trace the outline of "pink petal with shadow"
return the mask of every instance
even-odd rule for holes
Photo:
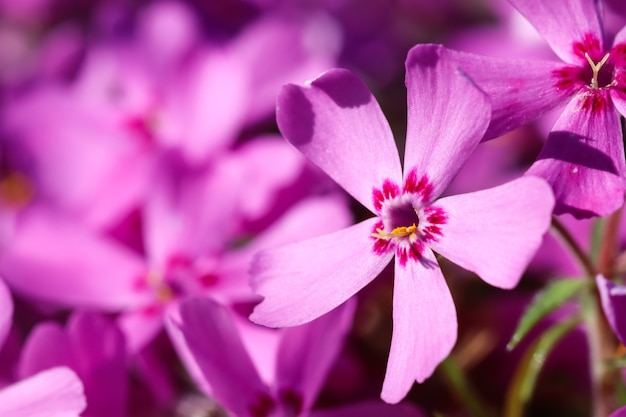
[[[526,176],[494,188],[477,192],[443,198],[436,203],[446,214],[447,219],[441,227],[441,236],[429,245],[432,249],[464,268],[476,273],[489,284],[501,288],[511,288],[515,286],[541,243],[543,235],[549,229],[554,201],[550,188],[546,182],[539,178]]]
[[[284,86],[279,95],[277,107],[277,120],[279,128],[285,138],[297,148],[312,162],[324,171],[362,204],[375,213],[372,195],[372,187],[380,187],[386,178],[397,184],[401,183],[401,167],[397,149],[390,127],[376,100],[363,81],[346,69],[333,69],[322,74],[304,87],[293,85]]]
[[[254,310],[250,317],[253,322],[272,327],[294,326],[308,322],[330,311],[351,297],[376,277],[392,259],[394,251],[379,255],[374,250],[374,242],[370,236],[379,218],[371,218],[348,228],[323,236],[287,245],[280,248],[259,252],[253,261],[251,268],[251,283],[254,291],[265,298]]]
[[[562,113],[549,135],[546,143],[536,161],[529,169],[527,173],[545,178],[552,186],[556,200],[555,214],[570,213],[577,217],[604,216],[613,212],[623,205],[626,188],[626,166],[619,114],[612,104],[609,94],[604,90],[590,90],[574,97]]]

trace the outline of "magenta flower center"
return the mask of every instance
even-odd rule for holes
[[[443,209],[430,204],[432,186],[425,175],[418,179],[415,169],[408,174],[402,189],[389,180],[385,180],[381,189],[373,189],[374,204],[380,219],[375,225],[370,236],[374,240],[373,251],[378,254],[384,254],[394,249],[401,265],[405,266],[409,259],[416,261],[420,260],[426,244],[436,240],[442,235],[440,226],[446,222],[447,217]]]

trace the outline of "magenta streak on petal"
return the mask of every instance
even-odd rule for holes
[[[560,90],[573,91],[577,91],[587,83],[583,79],[591,77],[591,68],[588,72],[590,76],[586,77],[583,75],[584,71],[583,67],[573,66],[566,66],[561,68],[554,70],[552,74],[555,79],[557,80],[555,84],[556,88]]]
[[[603,52],[601,48],[599,39],[593,34],[589,33],[584,33],[582,41],[573,43],[572,48],[575,55],[580,58],[582,62],[586,62],[585,53],[588,53],[591,58],[596,62],[602,58]]]
[[[383,239],[375,237],[370,234],[370,238],[374,240],[373,250],[376,254],[381,255],[387,253],[390,249],[392,242],[390,239]],[[377,229],[383,229],[384,227],[382,220],[375,224],[373,228],[371,233],[373,234],[377,232]]]
[[[373,200],[375,209],[380,212],[384,201],[395,198],[399,195],[400,191],[399,187],[391,181],[389,179],[385,179],[383,183],[382,190],[374,188],[372,193],[373,195]]]
[[[431,196],[433,187],[426,175],[422,176],[418,182],[416,169],[412,169],[406,177],[405,182],[403,189],[403,193],[405,194],[409,193],[419,195],[420,195],[423,202],[430,201]]]
[[[581,108],[586,111],[590,111],[597,114],[606,111],[610,104],[609,101],[610,99],[608,95],[600,92],[600,90],[589,89],[583,93],[581,97]]]

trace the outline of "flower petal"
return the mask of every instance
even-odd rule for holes
[[[263,384],[245,348],[229,311],[224,307],[207,298],[194,298],[182,302],[179,307],[180,321],[171,316],[183,335],[188,349],[209,385],[216,400],[234,414],[242,416],[253,415],[251,410],[258,406],[262,406],[264,401],[270,399],[268,387]],[[225,357],[224,352],[229,352]]]
[[[495,138],[529,123],[559,106],[565,104],[567,99],[573,94],[570,89],[556,89],[556,83],[560,80],[552,75],[563,68],[563,64],[558,62],[486,57],[473,54],[454,51],[450,51],[461,68],[490,98],[492,109],[492,119],[485,135],[484,140]]]
[[[0,267],[3,277],[13,290],[26,295],[72,306],[80,306],[116,310],[141,303],[154,297],[147,291],[138,291],[135,287],[137,278],[143,274],[144,266],[140,259],[133,253],[112,241],[105,238],[63,216],[51,213],[46,210],[24,212],[13,238],[0,259]]]
[[[450,58],[447,49],[437,45],[418,45],[410,50],[406,63],[406,79],[408,99],[408,121],[406,147],[404,163],[405,174],[416,166],[419,175],[426,174],[434,187],[432,195],[436,197],[442,193],[475,148],[480,142],[490,121],[491,109],[488,97],[481,91],[463,74],[458,69],[458,65]]]
[[[568,2],[567,6],[552,0],[509,0],[513,5],[522,13],[537,30],[560,58],[569,63],[579,63],[582,59],[584,63],[584,56],[578,55],[574,47],[574,42],[581,42],[592,37],[599,41],[599,50],[604,51],[603,40],[604,36],[602,23],[600,19],[598,0],[578,0],[574,2]]]
[[[541,243],[543,235],[549,228],[554,200],[549,186],[542,179],[528,176],[520,178],[497,187],[477,192],[449,197],[440,200],[435,204],[442,208],[446,216],[445,224],[441,225],[441,236],[430,244],[431,248],[464,268],[476,273],[486,282],[499,288],[511,288],[515,286]]]
[[[626,286],[619,285],[619,286],[600,275],[596,276],[596,282],[600,296],[604,313],[612,329],[622,344],[626,343]]]
[[[277,114],[278,125],[284,137],[303,153],[306,157],[323,170],[361,203],[373,212],[372,187],[381,187],[385,178],[400,184],[401,168],[400,161],[393,136],[388,123],[377,102],[363,81],[347,70],[335,69],[326,72],[304,87],[291,84],[283,87],[278,97]]]
[[[0,415],[20,417],[33,416],[60,417],[78,417],[85,408],[86,404],[81,381],[69,368],[58,367],[41,372],[34,376],[19,382],[0,391]]]
[[[393,250],[380,256],[373,251],[373,242],[370,236],[378,218],[371,218],[349,228],[316,238],[295,243],[272,250],[262,251],[254,258],[251,268],[253,290],[265,298],[261,303],[256,306],[250,318],[253,322],[272,327],[296,326],[310,321],[330,311],[347,300],[377,276],[389,262],[393,256]]]
[[[301,409],[309,410],[313,405],[325,380],[330,369],[341,350],[346,336],[351,327],[356,305],[356,300],[349,300],[324,316],[304,325],[285,329],[279,346],[276,379],[279,396],[282,389],[288,389],[293,394],[299,395],[302,401]]]
[[[568,212],[577,217],[602,216],[610,214],[623,205],[626,186],[626,166],[619,114],[611,103],[611,99],[605,91],[600,90],[578,95],[570,102],[557,121],[536,161],[528,170],[528,174],[545,178],[552,186],[557,203],[554,212],[558,214]]]
[[[391,345],[385,378],[380,398],[389,403],[396,403],[404,398],[416,380],[420,383],[430,376],[441,361],[447,357],[456,342],[457,332],[457,319],[454,303],[440,268],[433,254],[428,248],[424,250],[421,262],[407,262],[405,267],[396,262],[395,270],[393,304],[393,331]]]
[[[13,310],[13,304],[11,296],[9,291],[4,282],[0,278],[0,348],[1,348],[10,329],[12,324]]]

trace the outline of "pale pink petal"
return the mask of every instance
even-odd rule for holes
[[[248,78],[241,61],[226,51],[213,50],[200,53],[185,67],[185,71],[178,75],[177,82],[171,86],[171,95],[164,105],[163,113],[159,117],[157,128],[158,134],[163,146],[181,149],[188,162],[192,164],[200,164],[217,151],[222,149],[233,141],[247,109]]]
[[[494,188],[477,192],[449,197],[440,200],[434,204],[444,210],[446,218],[445,222],[441,227],[441,236],[430,244],[431,248],[464,268],[474,272],[489,284],[502,288],[511,288],[515,286],[541,243],[544,233],[549,229],[554,201],[550,188],[545,181],[539,178],[526,176]]]
[[[402,417],[423,417],[426,415],[413,405],[409,403],[391,405],[373,401],[369,401],[351,405],[346,405],[330,409],[310,411],[310,417],[381,417],[385,416]]]
[[[0,278],[0,348],[1,348],[12,324],[13,310],[13,304],[11,296],[9,291],[4,282]]]
[[[619,114],[611,103],[608,93],[602,90],[577,95],[567,106],[553,128],[542,151],[533,165],[528,169],[528,174],[545,178],[552,186],[557,203],[554,212],[558,214],[568,212],[577,217],[602,216],[610,214],[623,205],[626,186],[626,166]]]
[[[227,409],[237,415],[243,416],[254,415],[253,410],[261,405],[270,398],[268,387],[262,382],[250,358],[245,349],[230,312],[224,307],[207,298],[196,298],[184,301],[180,305],[180,322],[173,317],[173,322],[182,332],[188,349],[197,364],[209,386],[215,399]],[[225,357],[224,352],[229,352]]]
[[[454,303],[440,268],[432,252],[428,248],[423,252],[421,261],[416,262],[410,261],[403,267],[396,261],[394,283],[393,306],[393,329],[391,345],[381,397],[387,403],[397,403],[405,397],[415,381],[421,383],[432,374],[441,361],[447,357],[455,343],[457,336],[457,319]]]
[[[15,417],[31,417],[35,416],[58,417],[78,417],[85,408],[86,404],[81,381],[69,368],[57,367],[40,373],[30,378],[23,380],[0,391],[0,415]]]
[[[136,353],[143,349],[151,341],[156,337],[163,328],[163,310],[160,306],[152,305],[122,312],[118,317],[117,323],[125,337],[127,350],[131,353]]]
[[[343,195],[330,195],[309,198],[294,205],[285,214],[252,240],[249,244],[242,248],[224,253],[216,264],[214,273],[218,281],[215,286],[210,288],[211,295],[220,301],[227,302],[258,299],[257,295],[252,292],[249,283],[249,268],[254,255],[259,251],[274,248],[336,231],[352,224],[352,215]]]
[[[616,284],[600,275],[596,276],[596,282],[600,296],[604,313],[612,329],[622,344],[626,343],[626,286]]]
[[[557,62],[488,57],[455,51],[450,51],[457,61],[462,71],[468,75],[490,98],[492,109],[492,119],[485,135],[485,140],[495,138],[535,120],[541,116],[558,107],[566,104],[568,98],[574,93],[568,89],[558,89],[555,84],[560,80],[552,75],[563,67],[563,63]]]
[[[147,291],[139,291],[136,287],[137,280],[144,272],[143,262],[138,256],[115,242],[97,234],[66,217],[42,210],[24,212],[11,243],[4,251],[0,260],[0,269],[7,284],[15,291],[28,296],[47,300],[71,306],[80,306],[113,310],[117,310],[133,305],[139,304],[154,297]]]
[[[334,69],[326,72],[305,86],[287,85],[279,93],[277,108],[277,123],[283,135],[310,160],[324,171],[367,208],[374,212],[372,193],[372,187],[381,187],[385,179],[400,184],[401,168],[400,161],[393,136],[388,123],[378,104],[364,82],[347,70]]]
[[[451,59],[445,48],[437,45],[419,45],[410,50],[406,63],[406,80],[408,100],[408,123],[404,166],[405,174],[416,167],[418,176],[427,175],[433,187],[432,197],[437,197],[442,193],[475,148],[480,142],[490,121],[491,111],[489,100],[466,76],[459,71],[457,63]]]
[[[604,50],[603,43],[604,32],[599,12],[599,0],[578,0],[565,4],[551,0],[509,0],[530,22],[544,38],[559,57],[569,63],[578,63],[584,60],[584,56],[578,55],[574,47],[574,42],[581,42],[592,35],[599,43],[599,50]]]
[[[276,385],[279,397],[284,390],[289,390],[291,396],[296,395],[302,400],[302,409],[307,410],[312,407],[335,360],[343,347],[344,341],[351,327],[356,305],[356,300],[352,299],[325,315],[305,325],[284,329],[283,337],[279,347],[276,377]]]
[[[245,29],[229,47],[233,52],[242,58],[245,67],[250,69],[252,91],[249,97],[248,117],[255,120],[265,117],[274,110],[278,92],[281,86],[288,82],[299,82],[308,79],[333,66],[335,57],[341,46],[341,35],[336,23],[323,14],[312,13],[304,18],[296,18],[292,15],[278,18],[276,14],[269,14],[248,24]]]
[[[373,218],[350,227],[330,234],[281,247],[277,249],[262,251],[255,257],[251,268],[253,289],[265,299],[256,306],[250,318],[255,322],[272,327],[294,326],[308,322],[330,311],[351,297],[379,274],[393,257],[393,251],[378,256],[373,249],[373,242],[370,236],[378,218]]]
[[[23,346],[17,370],[17,373],[20,379],[27,378],[52,367],[65,366],[76,372],[77,358],[73,354],[73,349],[70,339],[65,331],[59,324],[52,322],[45,322],[36,326],[29,335]]]

